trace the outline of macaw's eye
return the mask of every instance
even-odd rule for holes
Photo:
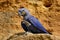
[[[22,12],[20,10],[17,12]]]

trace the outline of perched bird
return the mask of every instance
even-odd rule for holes
[[[45,33],[49,34],[46,30],[38,20],[38,19],[31,15],[30,14],[29,10],[28,10],[25,8],[20,8],[18,11],[18,15],[23,17],[23,22],[22,20],[21,24],[23,28],[26,32],[37,33]]]

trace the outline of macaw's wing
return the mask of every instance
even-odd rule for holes
[[[32,16],[33,17],[29,17],[29,19],[28,19],[32,25],[38,29],[39,30],[43,32],[41,33],[48,33],[44,27],[42,25],[36,18]]]
[[[28,29],[24,23],[23,22],[22,20],[21,25],[22,27],[27,33]]]

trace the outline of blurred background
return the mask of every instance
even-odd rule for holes
[[[47,30],[49,32],[53,34],[54,35],[58,35],[59,37],[60,33],[60,0],[0,0],[0,40],[4,40],[8,38],[10,36],[17,33],[24,32],[23,27],[22,29],[20,22],[21,24],[22,18],[18,16],[18,10],[20,7],[24,7],[28,9],[30,11],[31,15],[32,15],[37,18],[38,18],[38,19]]]

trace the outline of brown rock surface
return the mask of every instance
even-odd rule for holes
[[[21,33],[17,33],[19,34],[16,34],[8,38],[7,40],[60,40],[60,37],[59,39],[60,36],[57,36],[46,34],[38,34],[26,33],[27,34]]]
[[[18,9],[22,6],[26,8],[30,11],[31,15],[35,16],[37,19],[38,17],[38,19],[43,25],[46,29],[54,35],[60,35],[60,0],[0,0],[0,40],[5,40],[12,35],[16,33],[19,33],[24,31],[21,26],[20,24],[21,20],[21,17],[18,16]]]

